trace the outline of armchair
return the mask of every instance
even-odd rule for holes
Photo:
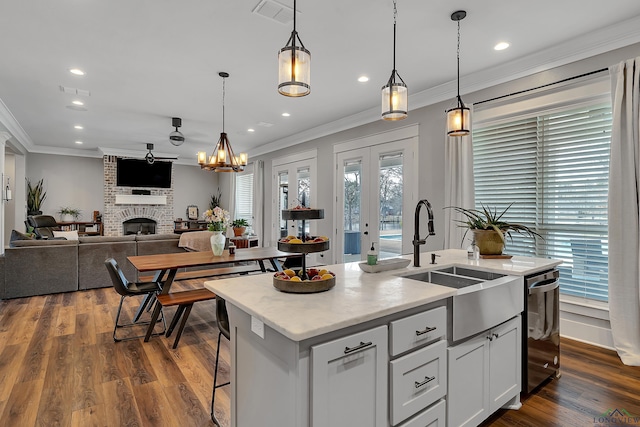
[[[34,233],[36,234],[36,238],[41,239],[53,239],[54,237],[53,231],[59,231],[61,230],[56,221],[54,217],[49,215],[31,215],[27,217],[27,224],[34,228]]]

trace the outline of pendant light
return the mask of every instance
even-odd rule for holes
[[[283,95],[291,97],[299,97],[308,95],[310,92],[310,68],[311,56],[310,51],[305,48],[296,31],[296,0],[294,0],[293,19],[293,30],[286,46],[280,49],[278,56],[279,78],[278,92]]]
[[[469,134],[470,116],[470,110],[463,102],[460,96],[460,21],[466,17],[466,11],[461,10],[454,12],[450,18],[458,23],[457,56],[457,99],[456,97],[457,106],[446,111],[447,117],[447,134],[450,136],[465,136]]]
[[[225,72],[220,72],[219,75],[223,80],[222,113],[222,132],[219,140],[211,156],[207,159],[207,152],[198,152],[198,162],[202,169],[209,170],[216,172],[242,172],[247,163],[248,157],[246,153],[242,153],[238,156],[235,155],[226,134],[224,129],[225,119],[224,109],[225,89],[225,79],[230,75]]]
[[[396,1],[394,1],[393,48],[393,69],[390,77],[386,85],[382,87],[382,119],[392,121],[405,119],[407,115],[408,94],[407,87],[403,80],[397,72],[396,67],[396,30],[397,12]]]

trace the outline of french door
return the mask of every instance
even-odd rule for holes
[[[335,212],[336,226],[334,257],[337,263],[366,260],[366,254],[373,242],[379,253],[379,258],[389,258],[408,253],[412,251],[411,240],[413,236],[412,221],[408,220],[417,201],[415,187],[417,169],[415,163],[417,156],[417,137],[336,152],[336,208]]]
[[[305,221],[306,230],[302,230],[302,221],[283,220],[281,210],[294,208],[298,205],[306,207],[317,207],[316,199],[317,195],[314,187],[316,179],[316,154],[313,150],[306,152],[273,160],[272,171],[272,218],[274,218],[272,229],[272,246],[276,246],[277,240],[288,235],[299,235],[303,233],[314,234],[316,226],[313,221]]]

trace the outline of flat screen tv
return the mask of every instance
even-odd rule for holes
[[[156,160],[153,164],[149,164],[146,160],[117,158],[117,186],[156,188],[171,188],[171,183],[172,163],[163,161]]]

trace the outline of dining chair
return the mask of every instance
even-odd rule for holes
[[[220,424],[215,415],[214,405],[216,389],[231,384],[228,382],[217,385],[217,380],[219,361],[221,338],[224,335],[230,342],[230,333],[229,320],[226,305],[226,301],[222,298],[216,295],[216,323],[219,330],[216,353],[216,359],[215,363],[212,395],[211,410],[211,418],[216,426],[220,427]]]
[[[151,295],[155,296],[161,292],[162,288],[158,282],[129,282],[114,258],[109,258],[104,262],[110,276],[114,287],[117,293],[121,295],[120,301],[115,321],[113,333],[113,340],[116,342],[144,337],[145,334],[137,336],[122,338],[118,338],[116,333],[119,328],[131,327],[137,325],[149,325],[151,322],[137,322],[137,317],[133,322],[125,324],[120,324],[119,320],[124,300],[128,297],[143,296],[147,297]],[[164,334],[166,330],[166,324],[163,311],[161,311],[162,315],[163,330],[153,334],[156,335]]]

